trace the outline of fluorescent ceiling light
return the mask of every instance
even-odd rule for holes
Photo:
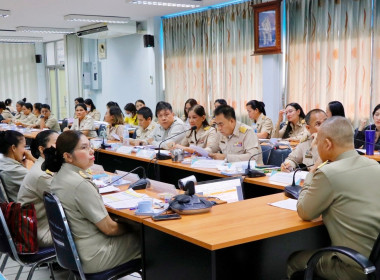
[[[167,2],[151,1],[135,0],[131,0],[130,3],[139,5],[143,5],[160,6],[174,7],[191,8],[197,8],[201,6],[198,4],[184,4]]]
[[[36,27],[22,26],[18,26],[20,27],[16,27],[16,31],[19,32],[29,32],[46,33],[65,34],[75,33],[75,29],[73,28],[59,28],[41,27]]]
[[[23,43],[41,42],[43,42],[43,38],[41,37],[33,37],[15,36],[0,36],[0,42],[6,42]]]
[[[6,18],[7,17],[11,15],[11,11],[9,10],[1,10],[0,8],[0,17]]]
[[[74,21],[93,22],[111,23],[115,23],[124,24],[130,22],[130,18],[128,17],[104,16],[94,15],[82,15],[74,14],[70,14],[65,16],[64,15],[64,20],[69,21]]]

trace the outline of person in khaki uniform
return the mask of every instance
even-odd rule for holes
[[[6,106],[4,102],[0,101],[0,113],[3,119],[2,121],[4,121],[6,123],[11,122],[11,121],[13,117],[13,116],[9,110]]]
[[[100,121],[101,117],[101,113],[97,110],[95,105],[92,100],[93,99],[87,99],[83,101],[87,108],[87,114],[92,117],[95,121]]]
[[[306,124],[304,120],[305,115],[301,106],[297,103],[291,103],[286,106],[285,110],[280,110],[279,114],[279,118],[274,131],[272,137],[286,139],[292,141],[298,141],[302,142],[306,140],[308,136],[308,133],[305,126]],[[280,129],[280,125],[283,119],[284,112],[286,114],[287,120],[286,124]]]
[[[115,106],[110,106],[112,107],[108,108],[106,113],[104,117],[104,120],[109,124],[106,129],[107,137],[108,140],[118,140],[117,137],[122,141],[123,140],[124,124],[123,116],[121,111],[119,107]]]
[[[321,163],[316,145],[312,144],[315,138],[321,124],[327,119],[327,115],[323,110],[319,109],[314,109],[309,111],[305,118],[306,128],[309,132],[309,136],[307,140],[297,145],[297,146],[289,155],[281,166],[281,171],[286,172],[290,172],[299,167],[301,163],[309,168],[316,164],[317,166]]]
[[[380,205],[378,201],[380,194],[379,184],[380,180],[380,165],[374,160],[358,155],[354,148],[354,132],[349,120],[339,116],[327,119],[321,126],[317,136],[317,146],[320,157],[325,163],[320,165],[318,169],[312,169],[305,179],[304,186],[299,196],[297,207],[298,215],[304,220],[312,220],[322,215],[323,221],[328,231],[333,246],[346,246],[357,251],[368,258],[380,229]],[[348,280],[353,279],[358,280],[367,278],[356,263],[341,254],[335,253],[328,253],[319,260],[315,271],[317,275],[325,279],[343,279]],[[304,269],[309,258],[315,251],[303,251],[293,253],[288,260],[288,274],[289,278],[295,271]]]
[[[21,121],[25,119],[26,117],[23,112],[23,105],[25,104],[24,101],[21,100],[16,103],[16,113],[14,117],[13,117],[11,122],[16,123],[17,121]],[[8,122],[7,120],[7,123],[10,123],[10,121]]]
[[[117,223],[111,219],[106,210],[101,196],[97,187],[92,181],[90,175],[85,171],[94,164],[94,151],[91,149],[89,141],[81,132],[68,130],[62,133],[58,138],[56,144],[56,148],[52,147],[44,150],[45,162],[44,167],[56,173],[51,184],[51,190],[59,199],[63,207],[68,220],[82,265],[85,273],[95,273],[113,268],[134,259],[141,258],[141,247],[139,237],[139,232],[128,229],[127,225]]]
[[[32,154],[37,160],[24,178],[17,196],[17,202],[25,205],[33,203],[36,210],[37,222],[37,237],[39,246],[43,247],[52,246],[53,244],[43,200],[43,194],[45,191],[50,192],[50,187],[53,177],[53,173],[47,170],[46,172],[42,171],[41,167],[45,160],[43,153],[43,150],[50,147],[55,144],[58,136],[58,133],[52,130],[47,130],[40,132],[32,142],[31,149]]]
[[[261,139],[268,139],[271,137],[273,130],[273,123],[271,119],[266,116],[265,108],[265,104],[262,102],[255,100],[250,100],[246,105],[247,112],[250,119],[253,120],[256,125],[257,132],[257,137]]]
[[[222,154],[218,153],[212,153],[208,155],[214,159],[221,160],[225,159],[229,162],[244,161],[248,161],[253,156],[257,164],[263,164],[261,150],[257,136],[251,128],[236,120],[235,111],[230,105],[221,105],[215,109],[215,121],[219,133],[218,150],[222,152]]]
[[[57,132],[60,132],[61,130],[59,125],[58,120],[51,115],[50,106],[47,104],[43,104],[41,107],[41,115],[39,119],[37,119],[36,123],[33,127],[42,129],[47,128],[53,130]]]
[[[74,120],[72,125],[70,129],[72,130],[78,130],[88,137],[97,137],[97,134],[95,130],[94,120],[89,116],[87,114],[87,109],[85,104],[81,103],[80,103],[75,106],[76,116],[78,117]],[[69,128],[65,127],[64,131],[69,130]]]
[[[182,149],[190,153],[195,153],[194,149],[193,149],[188,146],[192,145],[201,147],[210,153],[215,153],[218,149],[218,138],[217,134],[216,129],[210,126],[209,125],[207,120],[205,111],[203,106],[199,105],[195,105],[188,110],[188,115],[189,125],[192,127],[196,126],[196,130],[192,130],[186,133],[186,136],[182,140],[180,144],[177,144],[173,147]]]
[[[32,113],[33,109],[33,105],[30,103],[26,103],[23,105],[23,109],[22,109],[25,116],[26,117],[22,120],[17,120],[15,124],[18,125],[20,125],[24,127],[27,127],[31,125],[34,125],[37,119],[37,117]]]
[[[130,143],[133,145],[143,145],[147,144],[148,140],[149,139],[153,138],[153,132],[157,124],[152,120],[153,118],[153,114],[150,108],[144,106],[140,108],[137,112],[137,118],[139,125],[136,130],[136,139],[130,139]]]

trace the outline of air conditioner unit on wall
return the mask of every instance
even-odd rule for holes
[[[104,39],[124,36],[128,35],[135,34],[137,30],[135,21],[131,21],[126,24],[114,24],[100,23],[81,27],[79,31],[76,33],[78,37],[90,39]]]

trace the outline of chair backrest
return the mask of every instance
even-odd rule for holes
[[[8,254],[11,258],[19,262],[19,260],[16,248],[12,238],[2,210],[0,208],[0,252]]]
[[[66,118],[64,119],[63,120],[61,126],[60,124],[61,130],[62,131],[64,131],[62,130],[68,126],[68,119]]]
[[[276,149],[278,150],[274,150],[270,151],[270,154],[268,159],[268,163],[266,163],[270,165],[281,166],[281,165],[291,152],[291,149]]]
[[[64,210],[58,198],[53,194],[45,192],[44,195],[44,203],[47,215],[50,231],[52,235],[53,242],[57,256],[57,260],[60,266],[69,270],[80,272],[79,273],[82,279],[85,279],[84,273],[74,241],[69,226]]]
[[[136,131],[138,130],[134,130],[132,137],[132,139],[136,139],[137,135]]]
[[[376,269],[375,273],[376,277],[376,279],[380,279],[380,233],[376,240],[372,249],[371,253],[369,257],[369,260],[375,265]]]
[[[104,135],[102,134],[106,132],[106,126],[105,124],[101,124],[98,129],[97,132],[98,136],[102,137]]]
[[[0,202],[9,202],[9,200],[5,189],[6,187],[3,176],[1,174],[1,170],[0,173]]]
[[[268,162],[269,156],[271,152],[269,150],[273,149],[272,148],[271,145],[261,145],[262,153],[263,164],[265,165],[269,163]]]

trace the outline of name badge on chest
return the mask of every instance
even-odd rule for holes
[[[242,142],[237,142],[232,145],[235,147],[242,147]]]

